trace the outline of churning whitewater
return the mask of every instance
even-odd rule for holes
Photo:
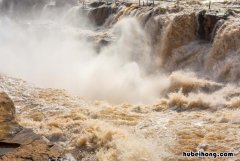
[[[231,152],[235,156],[231,158],[223,158],[237,160],[240,156],[240,132],[239,128],[240,120],[240,90],[239,86],[240,78],[240,33],[238,3],[214,1],[210,10],[208,2],[195,0],[176,2],[160,1],[155,4],[146,4],[142,5],[132,2],[94,2],[82,4],[74,0],[58,0],[54,1],[42,0],[0,0],[0,89],[11,97],[16,109],[16,120],[22,127],[32,129],[34,133],[39,134],[46,142],[50,142],[62,150],[58,157],[64,160],[75,161],[144,161],[199,160],[203,158],[186,158],[182,156],[183,152],[195,151],[218,152]],[[50,154],[29,154],[24,151],[24,144],[17,142],[20,146],[16,152],[2,153],[0,144],[0,160],[45,160],[54,159]],[[0,130],[0,140],[7,140],[4,134],[7,130]]]
[[[43,87],[63,88],[71,91],[80,96],[90,99],[108,100],[117,103],[128,101],[136,103],[152,102],[157,99],[167,84],[167,78],[162,74],[149,73],[154,59],[151,56],[151,51],[150,47],[147,43],[147,39],[145,33],[142,29],[137,21],[133,18],[127,18],[119,22],[107,33],[103,31],[96,31],[83,28],[77,28],[65,23],[69,20],[64,18],[69,18],[64,15],[62,20],[50,20],[46,19],[38,20],[27,20],[19,22],[5,17],[1,17],[1,53],[0,64],[1,71],[12,76],[18,77]],[[100,37],[105,35],[115,42],[103,48],[97,53],[94,41]],[[10,63],[5,60],[12,60]],[[93,39],[91,42],[87,39]]]

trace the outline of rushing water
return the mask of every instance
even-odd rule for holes
[[[140,103],[151,102],[157,99],[166,82],[166,78],[162,75],[149,75],[145,70],[151,66],[150,48],[146,42],[146,37],[138,22],[133,18],[125,19],[116,24],[107,34],[102,31],[95,31],[91,24],[85,24],[84,18],[79,20],[84,24],[79,27],[72,26],[68,22],[74,18],[73,12],[71,8],[68,13],[60,18],[47,19],[44,14],[43,18],[35,19],[19,19],[15,20],[7,17],[1,17],[0,27],[1,51],[0,57],[1,63],[1,72],[27,80],[40,86],[46,87],[65,88],[83,97],[90,99],[103,99],[115,102],[131,101]],[[100,52],[95,51],[94,44],[103,35],[109,34],[110,39],[114,36],[114,42],[108,46],[102,48]],[[131,91],[127,95],[125,91]],[[92,38],[92,41],[87,40]]]
[[[19,120],[22,125],[32,128],[52,141],[57,143],[68,151],[77,150],[75,157],[92,160],[97,159],[101,161],[147,161],[170,160],[179,156],[182,151],[198,149],[205,142],[209,144],[209,149],[214,151],[229,151],[238,144],[239,140],[233,138],[239,135],[238,121],[240,103],[239,96],[240,92],[239,83],[239,61],[240,33],[239,20],[233,15],[219,23],[207,26],[210,33],[205,31],[203,35],[199,35],[200,22],[199,13],[190,9],[182,12],[170,7],[167,14],[165,9],[156,7],[149,13],[148,6],[142,9],[135,5],[129,6],[122,5],[118,11],[108,19],[105,27],[96,27],[88,18],[85,13],[85,9],[75,5],[56,8],[48,4],[39,4],[41,9],[36,13],[37,4],[31,12],[27,13],[20,7],[19,15],[16,15],[14,10],[8,10],[0,16],[0,73],[23,79],[40,87],[58,88],[65,89],[75,95],[91,101],[89,102],[69,95],[61,90],[36,88],[20,80],[2,76],[0,87],[11,95],[18,107]],[[222,124],[218,117],[228,120],[229,124]],[[213,143],[213,137],[222,141]],[[228,146],[228,138],[233,140]],[[225,132],[225,127],[231,132]],[[80,150],[83,156],[78,156]],[[206,29],[206,23],[202,27]],[[219,131],[218,135],[215,131]]]

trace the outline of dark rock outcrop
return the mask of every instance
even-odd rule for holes
[[[17,123],[15,117],[15,107],[12,101],[5,92],[0,92],[0,161],[24,160],[45,161],[52,159],[57,159],[61,158],[62,151],[56,146],[52,144],[45,139],[44,139],[39,135],[35,134],[31,129],[24,128]]]
[[[223,22],[229,15],[229,13],[227,12],[222,12],[215,10],[217,11],[210,11],[202,10],[204,11],[200,11],[197,16],[198,18],[198,26],[197,33],[199,38],[205,40],[212,41],[214,38],[215,32],[216,34],[216,29],[218,29]]]
[[[91,9],[89,12],[88,16],[91,22],[96,25],[99,26],[103,25],[108,17],[116,12],[117,8],[110,5],[102,5],[102,6],[95,8]]]
[[[91,3],[90,2],[89,6],[95,8],[99,7],[105,4],[105,2],[95,1]]]

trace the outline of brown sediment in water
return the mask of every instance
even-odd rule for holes
[[[240,103],[239,99],[240,89],[238,85],[239,47],[239,23],[234,15],[222,20],[225,22],[218,27],[214,37],[207,31],[201,32],[205,34],[199,37],[200,29],[209,29],[199,19],[198,12],[188,5],[200,5],[199,1],[186,2],[186,6],[178,8],[171,3],[168,7],[158,6],[154,7],[148,6],[140,7],[134,4],[123,6],[109,20],[109,27],[119,21],[135,16],[142,26],[138,27],[138,23],[133,23],[132,28],[125,30],[118,26],[113,26],[130,37],[120,37],[121,41],[117,42],[110,42],[101,50],[109,50],[108,45],[124,43],[125,47],[130,44],[132,48],[114,47],[112,51],[120,48],[122,56],[130,51],[135,54],[129,56],[131,60],[127,62],[124,71],[130,66],[134,69],[129,75],[138,77],[138,71],[148,67],[144,76],[151,79],[145,82],[141,79],[133,80],[123,79],[124,84],[119,83],[119,88],[112,88],[104,91],[102,87],[97,91],[101,94],[107,91],[109,98],[126,88],[125,92],[120,92],[121,96],[132,97],[140,93],[138,100],[156,94],[158,99],[151,104],[122,103],[117,105],[106,101],[87,101],[82,98],[74,96],[65,90],[46,88],[38,88],[21,80],[1,75],[0,80],[0,88],[9,94],[17,108],[17,120],[20,124],[33,130],[64,149],[66,153],[72,153],[76,160],[123,161],[195,160],[201,160],[201,158],[182,158],[182,152],[203,150],[209,152],[221,152],[228,151],[236,153],[234,159],[240,157],[239,138],[240,133],[239,126],[239,114]],[[120,80],[121,72],[108,76],[103,73],[97,73],[90,79],[100,88],[102,80],[93,81],[98,78],[97,75],[104,75],[104,81],[110,80],[109,83]],[[141,50],[150,47],[154,54],[153,59],[142,56]],[[206,21],[210,17],[221,17],[207,12],[204,16]],[[98,62],[102,55],[107,54],[99,52],[92,54],[101,55],[94,63]],[[112,30],[103,32],[111,35]],[[92,88],[85,91],[90,95]],[[144,64],[145,60],[151,64]],[[103,68],[110,68],[101,64]],[[158,76],[164,78],[157,80]],[[125,62],[120,62],[123,67]],[[149,88],[149,83],[154,85]],[[114,66],[119,62],[113,62]],[[155,91],[155,87],[160,89]],[[136,84],[143,81],[144,83]],[[213,40],[209,40],[210,36]]]
[[[208,59],[206,63],[206,67],[216,73],[216,78],[220,80],[221,81],[237,81],[239,78],[239,58],[238,54],[239,50],[239,37],[240,39],[239,32],[239,23],[237,19],[231,20],[230,18],[230,20],[224,23],[219,29],[216,34],[211,50],[210,50]]]
[[[6,85],[10,78],[2,77],[1,83],[12,97],[17,106],[30,105],[28,108],[22,108],[17,114],[19,122],[26,127],[32,128],[37,133],[42,135],[61,146],[67,151],[73,153],[76,159],[90,159],[107,160],[135,160],[144,159],[156,161],[159,160],[185,159],[180,156],[182,151],[196,150],[203,147],[208,151],[219,152],[226,151],[237,150],[238,139],[236,139],[239,134],[237,119],[237,111],[238,107],[221,109],[214,112],[208,110],[214,107],[214,100],[209,99],[209,97],[200,94],[199,96],[189,93],[187,96],[180,92],[170,94],[167,99],[160,100],[159,104],[152,105],[135,105],[127,103],[122,105],[116,106],[103,102],[91,103],[72,96],[61,90],[45,89],[30,87],[26,84],[21,87],[16,86],[21,80],[11,79],[11,86]],[[20,96],[14,94],[21,90],[28,90],[28,94],[25,100],[17,101]],[[228,96],[232,94],[232,90],[225,89],[224,91]],[[33,116],[44,116],[44,119],[37,119]],[[225,99],[225,103],[228,103]]]
[[[185,71],[179,71],[177,72],[173,72],[170,76],[170,86],[169,88],[170,92],[178,91],[180,90],[185,94],[187,94],[191,92],[203,91],[208,92],[213,92],[219,89],[224,85],[219,83],[197,78],[195,74],[190,72],[186,73],[183,72]]]
[[[185,13],[187,14],[181,13],[183,14],[178,14],[172,18],[169,23],[166,27],[164,34],[163,32],[162,40],[160,40],[160,46],[161,44],[160,51],[160,57],[163,65],[164,64],[171,59],[173,49],[175,49],[181,46],[185,45],[194,40],[195,40],[196,36],[196,18],[195,13]],[[187,31],[186,29],[187,27]]]

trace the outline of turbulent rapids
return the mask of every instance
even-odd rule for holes
[[[235,160],[240,159],[240,55],[240,17],[239,3],[230,1],[213,1],[211,5],[206,1],[199,1],[195,0],[178,2],[173,1],[141,2],[141,6],[134,2],[90,2],[86,3],[73,0],[0,0],[0,153],[0,160],[5,161],[31,160],[38,161],[52,160],[81,161],[154,161],[197,160]],[[217,152],[232,152],[234,157],[214,158],[183,157],[181,153],[190,151]]]

